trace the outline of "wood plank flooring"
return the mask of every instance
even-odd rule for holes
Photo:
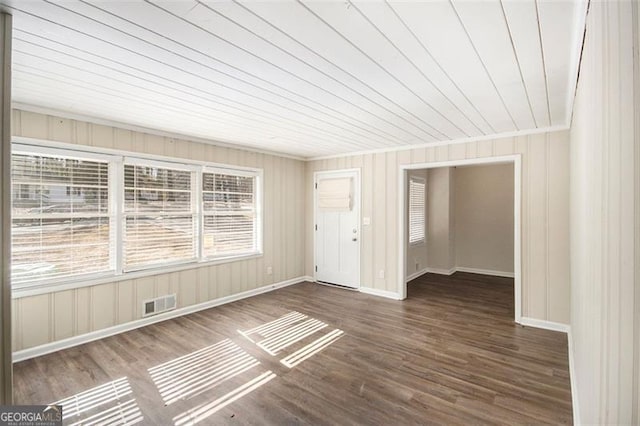
[[[428,274],[409,283],[407,300],[400,302],[307,282],[15,364],[14,385],[16,404],[47,403],[66,399],[65,411],[76,410],[79,414],[64,421],[68,424],[108,418],[114,422],[124,418],[139,424],[304,424],[325,425],[348,424],[572,424],[566,334],[519,326],[513,323],[513,280],[465,273],[457,273],[450,277]]]

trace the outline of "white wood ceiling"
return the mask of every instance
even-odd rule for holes
[[[87,116],[304,157],[388,148],[565,125],[570,114],[583,29],[579,26],[586,7],[582,1],[540,0],[429,1],[421,2],[369,1],[365,2],[287,1],[170,1],[0,0],[14,17],[13,96],[16,103]]]

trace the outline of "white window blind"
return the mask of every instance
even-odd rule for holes
[[[203,256],[209,258],[255,253],[258,251],[257,240],[256,176],[238,175],[223,171],[219,172],[204,172],[202,176],[203,222]]]
[[[352,190],[353,182],[352,178],[333,178],[329,179],[321,179],[318,184],[318,208],[324,211],[350,211],[352,208]]]
[[[124,249],[123,264],[125,270],[140,269],[154,265],[189,261],[197,259],[196,228],[196,216],[195,205],[192,194],[194,171],[160,167],[155,164],[124,164]]]
[[[236,169],[180,160],[175,162],[168,158],[164,161],[78,149],[76,145],[66,148],[14,143],[11,174],[12,208],[12,284],[19,288],[75,283],[79,286],[87,285],[91,280],[145,270],[150,271],[198,262],[231,260],[241,256],[261,254],[261,171],[257,169]]]
[[[12,154],[12,282],[18,284],[26,282],[55,279],[114,271],[111,237],[113,218],[109,197],[109,162],[96,161],[53,155]]]
[[[411,177],[409,181],[409,240],[410,244],[418,244],[425,241],[425,198],[426,196],[425,191],[426,187],[425,180],[417,177]]]

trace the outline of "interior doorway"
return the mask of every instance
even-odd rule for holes
[[[513,278],[514,318],[517,323],[521,322],[522,313],[521,290],[521,158],[519,154],[499,157],[406,165],[400,166],[399,183],[400,204],[399,209],[399,292],[402,299],[407,298],[407,281],[428,272],[450,275],[457,271]],[[420,224],[420,202],[424,203],[424,223]],[[456,171],[464,183],[455,184]],[[461,184],[463,189],[456,197],[455,191]],[[456,201],[462,205],[456,214]],[[419,192],[424,190],[424,201]],[[490,194],[492,186],[497,190]],[[484,220],[476,220],[482,215]],[[460,241],[456,245],[456,235]]]

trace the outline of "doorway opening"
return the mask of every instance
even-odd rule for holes
[[[407,282],[429,272],[439,274],[450,275],[456,272],[473,273],[513,278],[514,320],[520,324],[522,315],[521,260],[521,155],[511,155],[498,157],[405,165],[400,166],[399,181],[399,258],[398,290],[401,299],[407,298]],[[456,184],[456,175],[460,179]]]

